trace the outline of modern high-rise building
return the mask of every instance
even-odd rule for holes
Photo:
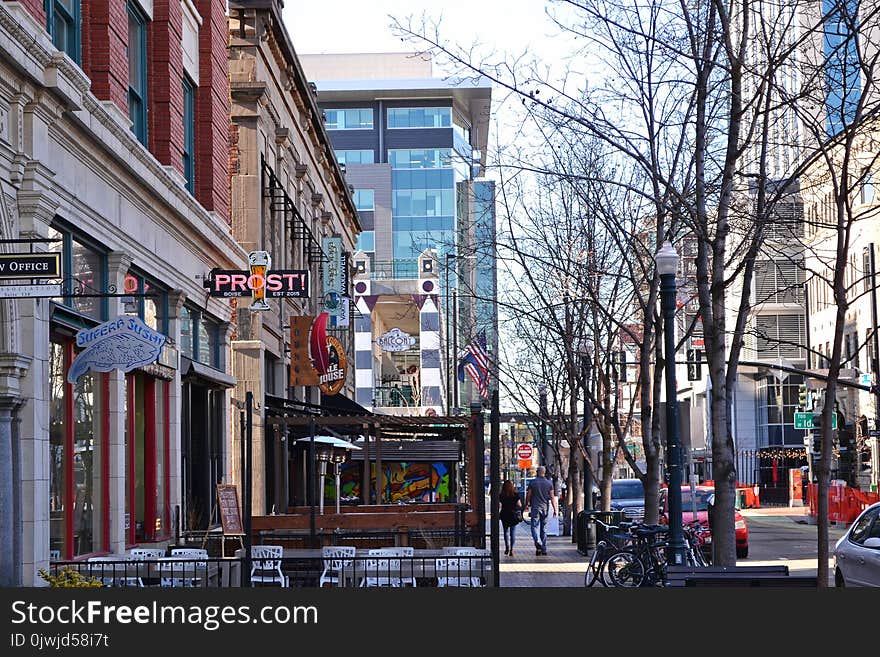
[[[344,165],[363,228],[353,260],[356,269],[354,290],[357,312],[355,318],[356,402],[380,412],[413,414],[446,413],[465,406],[475,396],[467,378],[460,386],[455,378],[457,354],[483,330],[492,362],[497,351],[497,313],[495,309],[494,183],[478,178],[484,174],[491,102],[491,84],[483,78],[458,80],[433,77],[431,60],[417,54],[387,54],[301,55],[304,70],[317,87],[318,99],[338,161]]]

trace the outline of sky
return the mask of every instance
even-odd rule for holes
[[[405,23],[410,16],[418,25],[424,18],[433,23],[438,23],[441,42],[445,45],[473,48],[477,59],[487,58],[495,62],[537,58],[549,77],[562,74],[568,67],[572,53],[582,46],[560,31],[547,14],[548,10],[560,16],[567,8],[544,0],[445,0],[441,3],[424,0],[337,0],[330,2],[288,0],[281,12],[297,54],[371,52],[411,52],[426,47],[420,42],[402,40],[391,28],[392,16]],[[515,140],[521,123],[519,101],[514,106],[503,90],[497,87],[493,91],[493,122],[490,128],[488,151],[490,159],[498,144]],[[579,54],[573,61],[573,70],[583,71],[586,65]],[[435,66],[435,76],[441,77],[445,74]]]

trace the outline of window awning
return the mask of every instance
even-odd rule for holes
[[[236,385],[236,378],[214,368],[192,360],[185,356],[181,356],[181,378],[196,379],[200,382],[214,387],[231,388]]]

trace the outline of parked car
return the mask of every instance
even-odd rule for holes
[[[704,527],[711,529],[709,523],[709,506],[714,500],[714,488],[707,486],[696,486],[692,503],[690,486],[682,486],[682,522],[686,524],[698,519]],[[734,509],[735,527],[736,555],[740,560],[748,557],[749,549],[749,534],[746,520],[740,513],[739,508]],[[662,489],[661,494],[661,522],[668,523],[668,502],[667,489]],[[705,537],[704,548],[710,549],[712,542],[711,532]]]
[[[835,562],[835,585],[839,587],[852,586],[880,586],[880,501],[865,509],[836,544],[833,551]]]
[[[628,521],[641,521],[644,517],[645,512],[644,489],[640,479],[613,479],[611,486],[611,494],[610,509],[622,511],[624,519]]]

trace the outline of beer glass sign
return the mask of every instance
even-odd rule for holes
[[[250,278],[253,282],[251,287],[252,291],[252,302],[249,308],[253,311],[265,311],[271,309],[266,300],[266,279],[269,267],[271,266],[271,258],[268,252],[264,251],[250,252],[248,257],[250,274]]]

